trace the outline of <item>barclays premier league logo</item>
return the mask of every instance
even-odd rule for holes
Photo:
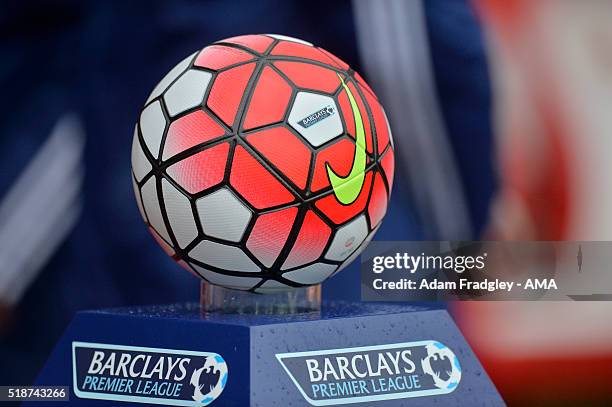
[[[304,128],[308,128],[313,125],[331,116],[336,112],[333,106],[327,106],[309,115],[298,122],[298,124]]]
[[[331,350],[277,354],[277,358],[308,403],[315,406],[340,405],[344,404],[440,395],[451,393],[457,388],[461,379],[461,367],[457,356],[447,347],[438,341],[424,341]]]
[[[112,345],[81,342],[73,342],[73,384],[75,394],[81,398],[182,406],[208,405],[220,396],[226,384],[228,376],[227,364],[221,356],[215,353]]]

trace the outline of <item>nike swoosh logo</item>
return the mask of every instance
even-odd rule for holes
[[[366,139],[365,130],[361,114],[352,92],[343,80],[342,76],[338,74],[340,80],[343,87],[347,94],[350,104],[355,124],[356,134],[356,139],[355,152],[352,167],[348,175],[343,177],[336,173],[327,162],[326,168],[329,179],[335,195],[338,201],[344,205],[348,205],[354,202],[360,194],[363,187],[365,177],[366,157],[366,149],[365,151]]]

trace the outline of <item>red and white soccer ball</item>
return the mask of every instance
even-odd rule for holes
[[[174,67],[156,86],[146,102],[135,129],[132,150],[133,183],[140,211],[151,232],[164,250],[188,270],[211,283],[228,288],[267,293],[320,283],[350,263],[372,238],[386,211],[394,173],[393,145],[386,116],[375,95],[361,77],[335,56],[304,41],[277,35],[246,35],[220,41],[189,56]]]

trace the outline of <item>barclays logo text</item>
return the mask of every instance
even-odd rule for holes
[[[304,128],[308,128],[335,114],[335,108],[332,106],[325,106],[319,110],[309,115],[298,122],[299,125]]]
[[[227,382],[228,376],[228,367],[223,357],[215,353],[104,344],[81,342],[73,342],[72,348],[73,356],[73,385],[76,396],[80,398],[184,406],[208,405],[220,396]]]
[[[424,341],[327,350],[276,354],[277,358],[306,401],[313,406],[323,406],[441,395],[450,393],[456,389],[461,379],[461,368],[458,358],[449,348],[437,341],[428,340]]]

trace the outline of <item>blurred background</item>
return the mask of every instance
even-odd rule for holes
[[[8,0],[0,3],[0,374],[0,385],[30,385],[76,310],[197,300],[199,281],[176,266],[149,235],[138,214],[130,182],[130,150],[133,125],[149,92],[161,77],[183,57],[216,40],[247,33],[277,33],[305,39],[338,55],[366,78],[386,107],[396,143],[397,171],[391,205],[376,240],[455,239],[546,240],[612,240],[612,159],[612,1],[528,0],[459,0],[159,1],[76,1],[21,2]],[[604,302],[464,302],[448,306],[509,406],[612,406],[612,386],[608,385],[612,360],[612,304]],[[324,286],[324,296],[359,300],[358,264],[354,264]]]

